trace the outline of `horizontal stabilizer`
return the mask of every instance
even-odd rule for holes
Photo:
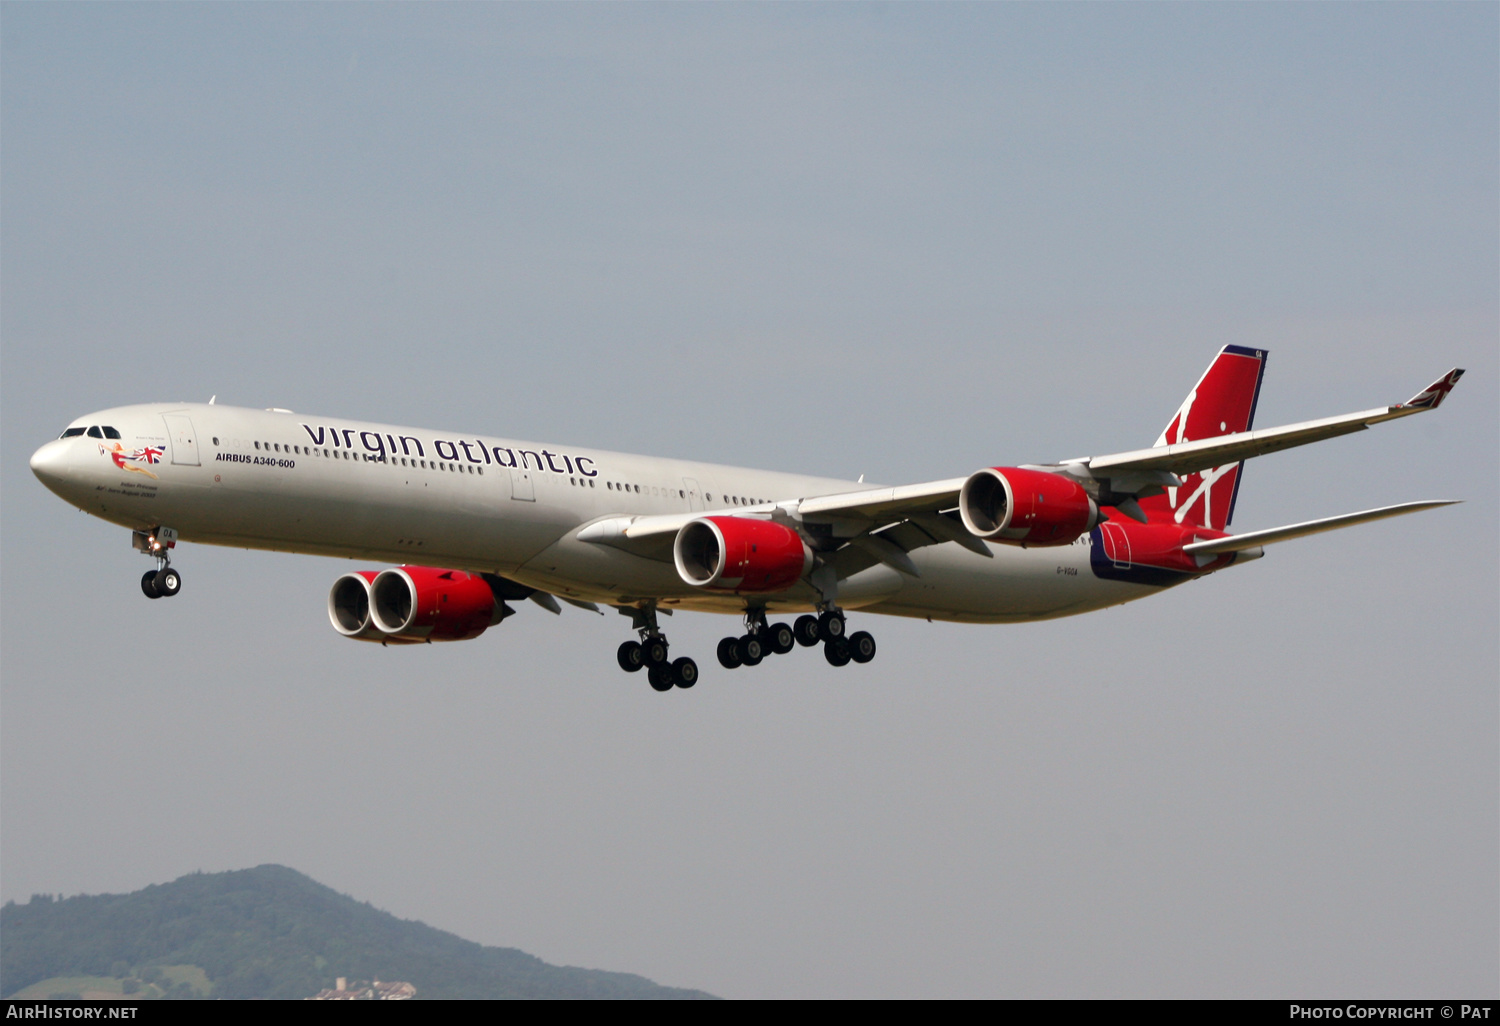
[[[1213,555],[1250,549],[1276,542],[1297,538],[1367,522],[1453,504],[1460,500],[1427,500],[1406,503],[1207,541],[1192,543],[1184,546],[1183,551],[1190,555]]]

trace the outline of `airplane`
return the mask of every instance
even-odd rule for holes
[[[1153,446],[1114,454],[980,469],[964,477],[894,487],[566,446],[219,405],[182,403],[123,406],[85,415],[35,452],[29,465],[46,488],[87,513],[130,529],[133,547],[155,560],[140,582],[148,599],[177,596],[183,581],[170,556],[181,541],[397,563],[393,568],[344,573],[327,597],[331,625],[343,637],[386,645],[471,640],[516,612],[508,603],[528,599],[556,613],[560,600],[598,613],[607,605],[630,617],[636,638],[620,644],[616,661],[661,692],[694,687],[700,671],[690,656],[673,659],[658,617],[682,609],[737,615],[745,628],[717,645],[724,669],[755,666],[769,655],[820,645],[829,664],[868,663],[877,650],[869,631],[847,632],[847,611],[976,623],[1022,622],[1074,615],[1131,601],[1263,556],[1267,544],[1449,504],[1452,500],[1415,501],[1241,534],[1228,533],[1246,459],[1366,429],[1372,425],[1438,408],[1464,372],[1456,367],[1404,403],[1268,429],[1252,428],[1268,351],[1233,345],[1221,349]]]

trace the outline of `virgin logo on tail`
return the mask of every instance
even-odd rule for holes
[[[1225,346],[1190,393],[1156,443],[1157,447],[1207,439],[1247,431],[1252,427],[1267,356],[1266,351],[1237,346]],[[1184,476],[1181,487],[1167,489],[1167,494],[1140,499],[1140,506],[1151,521],[1195,525],[1222,532],[1231,523],[1243,462],[1237,462]]]

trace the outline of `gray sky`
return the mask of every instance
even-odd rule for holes
[[[0,896],[130,890],[190,872],[281,862],[375,905],[484,942],[738,997],[1496,995],[1500,955],[1500,710],[1497,706],[1497,338],[1500,334],[1500,148],[1495,5],[6,5],[0,6],[0,482],[7,542],[0,557]],[[624,618],[525,610],[476,642],[391,651],[345,642],[326,623],[326,590],[348,562],[183,546],[184,597],[146,603],[126,531],[70,511],[30,477],[26,457],[77,414],[118,403],[204,399],[893,482],[1149,445],[1218,347],[1229,342],[1271,350],[1257,423],[1266,426],[1403,400],[1454,364],[1470,372],[1439,413],[1251,463],[1234,525],[1244,531],[1410,499],[1454,497],[1465,505],[1278,546],[1264,560],[1131,606],[1032,627],[971,627],[854,616],[881,644],[874,664],[835,671],[807,650],[731,675],[712,663],[731,619],[679,614],[668,633],[706,668],[699,688],[660,696],[613,665]]]

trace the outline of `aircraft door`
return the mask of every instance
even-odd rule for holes
[[[701,490],[699,484],[696,479],[685,477],[683,481],[691,511],[699,512],[704,509]]]
[[[530,470],[524,467],[512,467],[509,472],[511,477],[512,489],[511,499],[522,501],[535,501],[534,486]]]
[[[199,466],[200,462],[195,431],[190,417],[185,414],[163,414],[171,444],[173,464],[195,466]]]

